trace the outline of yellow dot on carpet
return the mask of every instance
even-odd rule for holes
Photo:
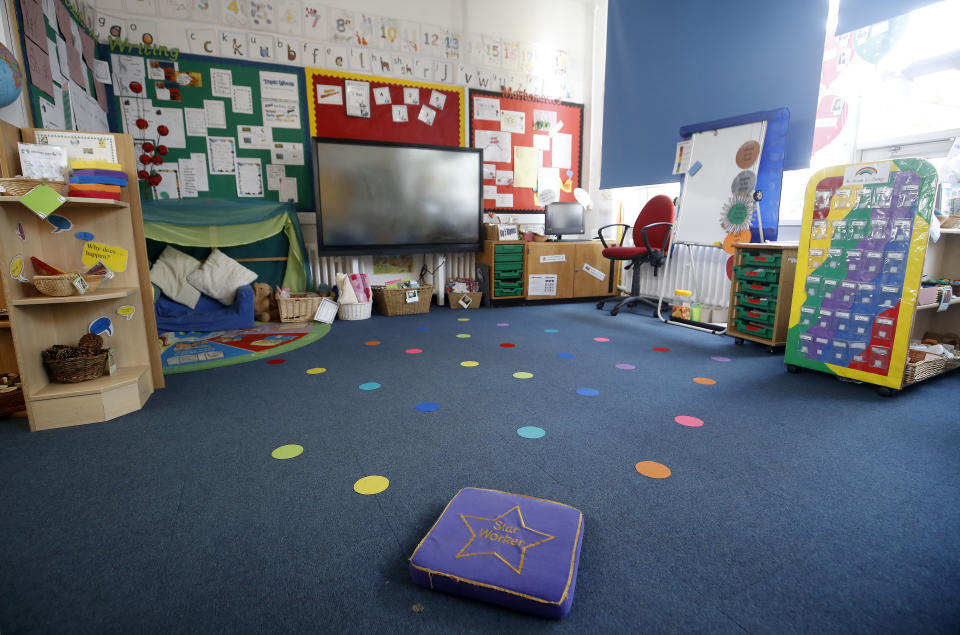
[[[528,379],[534,377],[533,373],[522,371],[517,372],[513,373],[513,377],[519,379]]]
[[[458,318],[458,321],[463,322],[469,321],[471,319],[469,318]]]
[[[306,373],[309,374],[320,374],[324,373],[328,369],[320,367],[316,367],[318,368],[312,368],[307,370]]]
[[[459,365],[466,367],[475,367],[479,365],[479,362],[475,361],[464,361]]]
[[[354,491],[360,494],[369,495],[377,494],[388,488],[389,484],[389,480],[385,477],[377,475],[370,475],[357,480],[354,484]]]
[[[702,377],[694,377],[693,382],[703,385],[713,385],[717,383],[716,380],[711,379]]]
[[[300,455],[305,450],[301,445],[293,444],[287,444],[279,447],[272,451],[271,456],[276,459],[289,459]]]
[[[671,470],[666,466],[660,463],[653,461],[642,461],[637,463],[635,467],[638,473],[651,478],[663,479],[669,477],[671,474]]]
[[[469,338],[472,336],[470,334],[462,333],[458,334],[455,336],[458,338],[464,339]]]

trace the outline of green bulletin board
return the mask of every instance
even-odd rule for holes
[[[237,173],[217,173],[208,150],[208,136],[218,138],[219,147],[224,147],[224,139],[233,139],[237,164],[246,163],[248,176],[251,164],[243,159],[260,159],[261,191],[247,189],[247,196],[264,200],[280,201],[278,178],[269,178],[271,172],[286,179],[284,193],[295,191],[294,207],[301,210],[313,210],[312,161],[302,68],[182,54],[172,54],[163,47],[148,47],[141,56],[139,45],[111,51],[116,123],[133,136],[137,145],[138,169],[166,176],[166,182],[152,188],[141,180],[141,196],[146,199],[188,197],[192,189],[189,174],[179,172],[181,159],[204,171],[197,179],[197,197],[243,198]],[[201,111],[212,102],[222,103],[225,127],[213,127],[220,124],[216,117],[196,123]],[[282,77],[286,86],[285,94],[269,92],[265,112],[261,80]],[[139,156],[158,156],[161,143],[167,148],[162,163],[145,165],[139,162]],[[136,127],[137,118],[149,123],[146,131]],[[170,131],[165,137],[157,134],[162,124]],[[154,146],[154,151],[143,152],[143,141]],[[270,126],[280,120],[293,127]],[[243,147],[245,140],[259,147]],[[256,129],[265,125],[264,116],[269,118],[264,131]],[[130,88],[131,81],[137,81],[141,86]],[[245,179],[245,187],[249,188],[251,180]],[[278,116],[278,105],[285,106]]]

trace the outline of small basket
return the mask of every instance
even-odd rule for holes
[[[103,375],[106,367],[107,351],[105,350],[92,356],[60,360],[54,359],[43,360],[52,381],[64,383],[76,383],[95,379]]]
[[[316,293],[308,292],[310,293],[294,294],[289,298],[277,297],[280,317],[280,322],[299,322],[312,320],[322,300],[322,296]]]
[[[448,306],[452,309],[476,309],[480,307],[482,296],[482,292],[470,292],[466,293],[456,292],[448,292]],[[460,304],[462,298],[469,297],[467,308]]]
[[[358,303],[340,304],[337,313],[339,319],[344,320],[361,320],[370,318],[372,310],[372,302],[367,302],[363,303]]]
[[[905,365],[904,378],[904,384],[910,384],[918,382],[943,373],[945,372],[945,358],[941,357],[936,357],[917,363],[908,363]]]
[[[416,288],[389,289],[383,286],[373,286],[373,297],[379,311],[385,315],[392,316],[428,313],[433,293],[433,285],[422,285]],[[407,294],[410,290],[418,292],[418,298],[416,302],[407,302]]]
[[[45,184],[56,190],[58,194],[65,196],[68,189],[68,183],[61,181],[51,181],[21,177],[11,177],[9,178],[0,178],[0,184],[4,191],[0,193],[3,196],[24,196],[39,185]]]
[[[77,292],[72,282],[76,274],[71,273],[48,276],[35,276],[31,279],[35,287],[42,295],[57,297],[64,297],[73,295]]]

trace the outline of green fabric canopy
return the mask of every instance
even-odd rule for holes
[[[309,273],[304,255],[305,249],[296,211],[291,204],[260,201],[248,201],[228,199],[197,198],[191,199],[143,201],[144,232],[147,238],[176,245],[200,247],[228,247],[253,243],[284,232],[289,244],[286,267],[282,285],[297,294],[306,291]]]

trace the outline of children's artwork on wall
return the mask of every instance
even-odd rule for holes
[[[306,71],[307,101],[310,109],[310,136],[428,144],[432,145],[463,146],[466,141],[462,123],[465,109],[464,88],[415,81],[309,68]]]
[[[575,201],[573,191],[580,186],[582,154],[582,105],[538,99],[520,95],[508,95],[473,90],[471,94],[471,115],[470,122],[472,146],[483,149],[484,173],[484,209],[496,211],[542,211],[546,204],[557,201]]]

